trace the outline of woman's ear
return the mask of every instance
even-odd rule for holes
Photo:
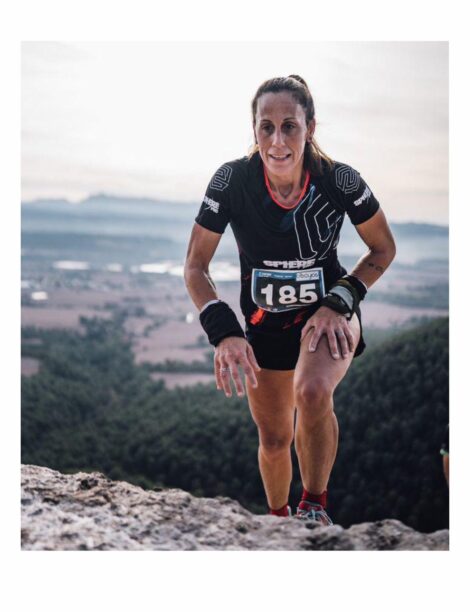
[[[307,130],[307,142],[312,142],[316,126],[316,122],[314,118],[308,123]]]

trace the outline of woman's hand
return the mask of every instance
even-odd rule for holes
[[[244,387],[237,367],[240,366],[253,387],[257,387],[257,382],[255,371],[261,371],[257,362],[252,348],[246,339],[238,337],[226,337],[217,346],[215,350],[214,361],[214,366],[217,389],[219,390],[223,389],[227,397],[231,397],[232,393],[230,379],[232,377],[237,394],[240,397],[244,395]]]
[[[309,351],[312,352],[316,350],[318,342],[324,333],[327,337],[331,354],[334,359],[339,359],[340,355],[338,345],[338,341],[343,359],[347,357],[349,352],[354,350],[354,338],[349,326],[348,320],[342,315],[325,306],[318,309],[307,321],[304,326],[301,333],[301,343],[312,328],[314,329],[309,341]]]

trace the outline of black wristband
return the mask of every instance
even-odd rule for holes
[[[231,336],[245,337],[243,330],[238,321],[234,312],[225,302],[220,301],[207,307],[199,314],[199,319],[202,326],[208,337],[209,343],[216,347],[224,338]]]
[[[328,294],[321,301],[321,306],[326,306],[335,311],[346,316],[350,320],[357,309],[360,301],[365,297],[367,290],[361,282],[355,276],[347,275],[338,280],[330,289]]]
[[[337,282],[343,281],[347,281],[355,289],[358,294],[360,301],[364,300],[367,293],[367,289],[363,282],[356,277],[351,275],[346,275]]]

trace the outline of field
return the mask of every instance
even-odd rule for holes
[[[125,199],[101,194],[75,205],[62,201],[38,201],[22,204],[22,327],[55,328],[82,330],[80,317],[118,317],[131,341],[136,363],[162,364],[166,360],[185,363],[204,361],[209,347],[199,324],[197,312],[187,294],[181,273],[193,220],[199,205],[172,204],[144,199]],[[448,311],[448,227],[409,223],[391,225],[397,244],[397,258],[384,276],[374,285],[362,307],[366,342],[374,330],[382,330],[373,337],[383,337],[383,330],[393,330],[422,317],[446,316]],[[237,247],[231,232],[227,231],[219,245],[212,269],[220,297],[228,302],[240,317],[239,302],[238,261]],[[338,248],[341,263],[350,271],[365,248],[350,223],[344,223]],[[165,378],[168,384],[191,384],[196,380],[206,381],[207,374],[173,372]],[[34,375],[38,365],[25,360],[22,365],[23,375]],[[153,372],[154,377],[165,374]]]
[[[45,329],[57,328],[81,330],[80,317],[100,317],[109,318],[117,313],[122,316],[124,327],[132,344],[136,362],[158,364],[168,359],[184,362],[203,361],[209,348],[198,320],[198,314],[187,293],[182,278],[166,274],[122,273],[98,271],[75,272],[55,271],[49,275],[42,273],[40,283],[41,290],[47,293],[47,299],[36,302],[31,299],[31,287],[39,282],[30,274],[29,287],[23,289],[22,327],[34,326]],[[402,326],[415,318],[445,316],[448,309],[405,306],[373,300],[374,287],[362,307],[364,330],[385,329]],[[428,271],[424,272],[422,278],[391,269],[384,279],[377,283],[377,293],[390,295],[399,287],[402,292],[414,281],[416,286],[443,281],[441,275]],[[190,385],[196,382],[207,382],[211,377],[202,373],[165,373],[153,372],[152,377],[163,378],[169,387],[177,385]],[[218,284],[220,297],[230,303],[241,319],[241,314],[238,305],[240,285],[236,282],[222,282]],[[28,376],[37,373],[38,364],[32,362],[30,358],[23,358],[22,363],[22,374]]]

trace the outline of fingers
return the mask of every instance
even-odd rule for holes
[[[231,378],[233,380],[238,397],[244,395],[244,387],[238,369],[238,364],[236,360],[228,359],[225,362],[220,359],[215,359],[214,364],[214,369],[216,381],[216,386],[218,390],[223,390],[227,397],[232,397]],[[246,374],[253,386],[257,387],[257,381],[252,366],[247,363],[241,364]]]
[[[240,398],[245,395],[245,390],[239,367],[243,370],[247,382],[254,388],[258,387],[256,372],[261,370],[251,346],[246,340],[241,341],[239,338],[228,338],[224,345],[217,346],[214,358],[214,363],[216,383],[217,389],[223,389],[227,397],[232,397],[231,378],[237,394]]]
[[[302,342],[309,330],[315,327],[315,326],[310,324],[307,322],[303,327],[301,333],[301,337],[300,341]]]
[[[309,348],[310,353],[316,351],[319,340],[324,333],[327,337],[328,343],[331,355],[335,359],[339,359],[341,355],[344,359],[347,358],[350,352],[354,351],[354,338],[348,325],[347,324],[343,327],[337,328],[332,327],[316,328],[312,334],[310,341]]]
[[[219,363],[217,359],[214,359],[214,371],[216,382],[216,386],[217,390],[221,390],[222,388],[222,382]]]
[[[230,382],[230,368],[226,361],[222,359],[215,352],[214,359],[214,370],[216,382],[216,386],[218,390],[223,390],[227,397],[231,397],[232,393]]]
[[[247,361],[241,364],[240,364],[244,372],[246,378],[249,382],[252,387],[255,388],[258,386],[257,379],[254,371],[252,365]]]
[[[230,373],[233,380],[236,391],[238,396],[244,396],[244,389],[241,377],[238,368],[238,364],[235,362],[230,365]]]
[[[248,360],[246,364],[242,365],[245,375],[253,388],[256,388],[258,385],[256,376],[255,371],[260,371],[261,369],[257,362],[254,352],[251,346],[248,344],[247,351]]]
[[[344,330],[345,336],[346,334],[347,341],[349,345],[350,351],[353,352],[355,351],[355,340],[350,327],[349,323],[348,323]]]
[[[310,352],[314,352],[316,349],[321,336],[325,332],[317,327],[315,327],[310,339],[309,350]]]
[[[252,387],[256,388],[258,385],[255,370],[260,371],[261,369],[256,360],[252,347],[248,344],[247,346],[246,355],[242,355],[234,360],[234,361],[230,368],[231,373],[238,396],[244,396],[244,387],[239,373],[238,366],[242,368],[246,377],[250,383]]]
[[[339,359],[339,354],[336,334],[334,329],[327,329],[326,332],[327,337],[331,354],[334,359]]]
[[[344,331],[340,329],[336,331],[336,335],[339,342],[342,356],[345,360],[348,356],[349,352],[349,344]]]
[[[245,395],[243,383],[238,370],[238,363],[233,363],[229,366],[225,366],[219,369],[219,374],[220,386],[216,387],[220,390],[221,388],[227,397],[232,397],[231,379],[233,381],[237,395],[241,397]],[[252,381],[253,386],[257,386],[257,382],[253,372],[249,378],[251,383]]]
[[[232,391],[230,381],[231,368],[225,364],[221,364],[219,371],[219,376],[221,381],[221,385],[224,392],[227,397],[232,397]]]

